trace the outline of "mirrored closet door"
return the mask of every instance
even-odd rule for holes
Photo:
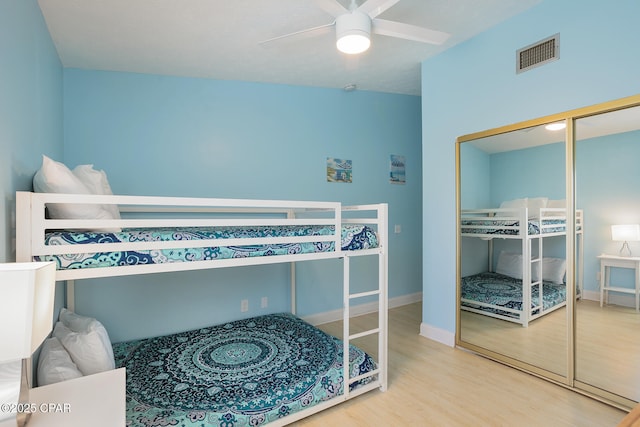
[[[457,167],[458,311],[456,342],[459,346],[604,399],[617,406],[629,408],[640,400],[640,331],[640,298],[640,193],[640,174],[633,165],[640,159],[640,99],[640,95],[460,137],[456,146]]]
[[[559,216],[566,205],[565,184],[566,169],[564,134],[563,129],[549,130],[545,123],[471,140],[460,145],[460,323],[460,340],[533,369],[540,369],[553,376],[566,377],[568,349],[565,272],[566,234],[550,218]],[[559,265],[550,265],[555,259]]]
[[[583,388],[614,395],[612,397],[640,401],[640,312],[637,305],[640,292],[637,281],[640,263],[640,172],[638,165],[640,158],[640,107],[631,107],[580,118],[575,121],[575,154],[576,204],[584,208],[585,220],[585,298],[576,303],[575,358],[575,380]]]

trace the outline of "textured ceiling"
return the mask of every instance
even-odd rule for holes
[[[451,37],[444,45],[436,46],[373,34],[371,48],[362,55],[348,56],[336,51],[334,31],[312,37],[300,36],[263,44],[259,42],[284,34],[330,23],[334,19],[319,7],[314,0],[39,0],[39,4],[64,67],[234,80],[339,88],[356,83],[357,89],[415,95],[420,95],[420,63],[425,60],[537,4],[543,0],[401,0],[378,17],[451,33]],[[348,7],[348,0],[340,0],[344,7]]]

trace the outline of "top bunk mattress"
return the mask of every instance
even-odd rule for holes
[[[461,222],[461,233],[464,235],[486,234],[508,236],[517,236],[521,234],[520,229],[520,220],[504,219],[485,219],[463,219]],[[556,233],[566,233],[566,220],[562,219],[529,219],[527,222],[527,235],[555,234]]]
[[[157,264],[252,257],[328,252],[332,252],[336,249],[333,241],[318,241],[245,245],[207,246],[197,245],[198,240],[261,238],[293,238],[303,236],[329,236],[334,234],[334,227],[329,225],[304,226],[289,225],[285,226],[260,226],[159,228],[149,229],[144,228],[126,229],[116,232],[51,231],[45,235],[45,245],[80,245],[84,244],[194,241],[194,247],[162,249],[144,249],[82,253],[52,255],[34,256],[34,261],[46,261],[55,262],[58,270]],[[352,224],[343,224],[341,232],[341,249],[350,251],[377,248],[380,243],[374,229],[366,225]]]

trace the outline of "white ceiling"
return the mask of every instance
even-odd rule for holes
[[[537,4],[543,0],[401,0],[378,17],[451,33],[451,37],[444,45],[436,46],[373,34],[371,48],[363,54],[350,57],[336,51],[334,32],[314,37],[296,37],[262,45],[258,42],[284,34],[333,22],[333,18],[312,0],[38,0],[39,4],[64,67],[273,83],[334,88],[342,88],[348,84],[356,84],[358,89],[403,94],[420,95],[420,66],[421,62]],[[350,0],[338,0],[347,8]]]

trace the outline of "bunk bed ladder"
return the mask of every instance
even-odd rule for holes
[[[350,374],[345,374],[344,392],[346,398],[350,393],[350,385],[365,378],[368,378],[377,375],[381,390],[386,391],[386,377],[385,373],[386,369],[382,369],[382,366],[386,366],[386,337],[383,331],[386,327],[387,318],[385,298],[383,288],[379,287],[374,290],[354,294],[350,294],[349,287],[349,279],[350,257],[343,257],[344,277],[344,304],[343,335],[343,366],[348,371],[349,363],[349,349],[351,340],[373,335],[378,335],[378,366],[376,369],[359,376],[351,377]],[[350,328],[350,309],[351,301],[360,298],[370,297],[371,296],[376,296],[379,302],[378,319],[378,326],[371,329],[352,334]],[[383,282],[379,280],[379,285]]]
[[[544,306],[543,295],[543,277],[542,273],[543,265],[542,261],[543,253],[543,239],[541,235],[540,237],[536,238],[537,244],[537,254],[534,255],[530,248],[531,264],[531,279],[532,290],[534,285],[538,284],[538,293],[537,298],[538,304],[532,308],[531,317],[534,315],[533,311],[538,310],[537,315],[542,315]],[[534,281],[532,272],[536,270],[537,267],[538,274],[538,280]]]

